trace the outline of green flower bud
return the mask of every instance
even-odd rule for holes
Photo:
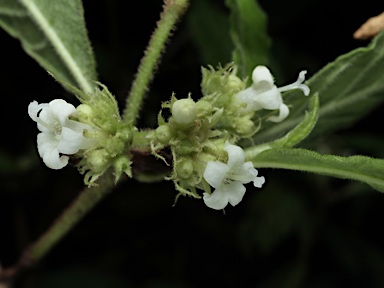
[[[185,179],[190,177],[192,175],[194,168],[193,169],[193,164],[191,160],[187,158],[185,158],[181,160],[177,163],[176,168],[176,172],[178,176]]]
[[[86,104],[81,104],[76,108],[77,112],[77,117],[79,121],[80,122],[89,124],[92,123],[92,119],[94,116],[94,112],[91,106],[90,106]]]
[[[255,126],[253,121],[246,117],[239,117],[241,118],[236,118],[234,126],[238,134],[244,136],[250,136],[255,133]]]
[[[103,149],[99,150],[90,151],[87,155],[87,159],[86,157],[87,163],[87,167],[94,173],[100,173],[102,172],[108,167],[109,163],[109,155],[107,151]]]
[[[108,139],[105,144],[105,148],[109,155],[113,157],[114,157],[118,154],[119,154],[123,151],[125,144],[125,143],[116,137],[114,137]]]
[[[168,144],[169,142],[172,138],[172,131],[169,125],[165,124],[160,126],[155,130],[155,133],[157,140],[163,144]]]
[[[193,143],[188,139],[184,139],[177,144],[175,148],[175,152],[179,155],[187,155],[192,153],[199,152],[203,149]]]
[[[244,84],[242,80],[238,77],[232,74],[228,76],[228,83],[227,81],[228,88],[234,89],[238,89],[241,90],[243,88]]]
[[[177,124],[186,125],[191,124],[196,119],[197,107],[196,103],[192,100],[192,99],[189,98],[185,99],[181,99],[174,102],[171,109],[172,115],[174,119],[174,120]]]

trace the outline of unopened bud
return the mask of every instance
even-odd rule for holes
[[[188,98],[186,99],[181,99],[174,102],[171,109],[175,122],[179,124],[186,125],[191,124],[196,118],[197,108],[196,104],[192,99]]]
[[[192,160],[185,158],[186,159],[182,159],[178,164],[177,162],[176,171],[178,176],[182,178],[186,178],[190,177],[194,170]]]
[[[157,137],[158,141],[164,144],[168,144],[172,137],[172,132],[170,126],[166,124],[163,125],[160,125],[155,131],[156,139]]]

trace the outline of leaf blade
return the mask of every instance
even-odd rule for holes
[[[94,56],[90,44],[86,31],[83,14],[83,9],[81,1],[77,0],[66,1],[62,0],[53,1],[43,0],[20,0],[19,2],[11,0],[0,0],[0,26],[12,36],[20,40],[23,49],[41,65],[45,69],[56,75],[59,78],[81,88],[85,93],[92,92],[95,85],[93,82],[97,80]]]
[[[257,168],[277,168],[311,172],[343,179],[350,179],[364,182],[380,192],[384,192],[384,160],[372,158],[364,156],[354,156],[344,157],[332,155],[325,155],[309,150],[297,148],[278,148],[265,151],[255,156],[251,160]],[[246,156],[249,156],[246,151]]]
[[[292,147],[296,145],[305,139],[311,132],[314,128],[317,122],[319,113],[319,98],[317,94],[311,99],[309,105],[309,109],[305,113],[303,120],[293,129],[284,136],[274,141],[254,146],[248,148],[248,157],[252,158],[261,152],[269,149],[285,147]]]
[[[384,62],[384,33],[380,33],[368,47],[359,48],[352,51],[339,57],[333,62],[327,65],[305,83],[311,88],[311,94],[318,93],[320,97],[321,105],[319,115],[319,120],[310,137],[313,138],[326,132],[333,131],[339,128],[350,126],[376,107],[380,103],[384,101],[384,66],[380,64]],[[299,122],[310,99],[304,101],[300,91],[291,91],[284,94],[284,102],[293,106],[290,110],[290,116],[283,122],[278,125],[273,125],[266,123],[260,132],[256,134],[254,140],[261,143],[269,141],[293,128]]]

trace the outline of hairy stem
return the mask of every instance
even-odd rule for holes
[[[0,272],[0,284],[6,281],[12,280],[20,271],[30,267],[41,260],[89,211],[107,195],[108,195],[114,185],[114,179],[111,174],[107,174],[99,181],[98,186],[93,186],[89,188],[85,188],[66,210],[65,210],[45,233],[36,241],[26,248],[24,252],[21,256],[18,263],[14,266]]]
[[[126,107],[123,114],[124,121],[134,126],[146,92],[151,81],[160,58],[165,46],[165,44],[176,24],[188,6],[188,0],[165,0],[162,13],[145,52],[144,56],[141,60],[136,77],[132,84],[130,92],[127,98]]]

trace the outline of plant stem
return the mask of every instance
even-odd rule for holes
[[[131,88],[123,115],[124,122],[134,126],[147,89],[149,84],[153,78],[154,72],[160,59],[162,53],[165,47],[165,44],[175,26],[176,23],[188,6],[188,0],[164,0],[163,12],[162,12],[156,28],[152,35],[144,55],[140,63],[136,77],[133,82]]]
[[[14,278],[20,271],[32,266],[43,258],[93,207],[98,203],[107,195],[108,195],[114,185],[114,179],[110,173],[102,177],[97,186],[93,186],[89,188],[85,188],[71,204],[58,218],[46,232],[36,241],[26,248],[24,252],[20,258],[18,263],[14,266],[0,272],[0,282]]]

